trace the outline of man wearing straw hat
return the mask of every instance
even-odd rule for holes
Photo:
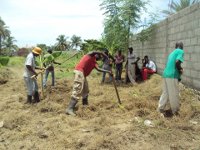
[[[36,67],[35,62],[35,57],[39,56],[42,52],[42,49],[38,47],[34,47],[36,48],[33,48],[32,52],[29,53],[26,59],[25,64],[25,68],[23,76],[24,78],[27,89],[27,102],[25,103],[35,103],[40,101],[39,96],[38,90],[38,86],[37,82],[35,78],[30,78],[34,75],[36,76],[38,75],[35,71],[35,69],[42,69],[38,67]],[[32,98],[33,95],[33,100]]]

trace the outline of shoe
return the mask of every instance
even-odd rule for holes
[[[77,104],[77,100],[73,98],[71,98],[71,100],[67,109],[66,110],[66,114],[73,116],[77,116],[76,115],[74,112],[75,105]]]
[[[82,99],[82,104],[84,105],[88,105],[88,96]]]
[[[33,97],[34,97],[34,99],[32,103],[36,103],[40,102],[39,94],[38,91],[35,91],[35,93]]]
[[[32,100],[32,96],[31,95],[27,95],[27,100],[25,104],[31,104]]]

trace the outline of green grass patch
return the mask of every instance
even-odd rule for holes
[[[68,60],[68,58],[69,58],[75,54],[77,52],[63,52],[61,56],[56,59],[55,61],[61,63],[61,65],[54,65],[54,66],[56,70],[55,75],[56,73],[56,78],[68,78],[73,79],[74,75],[74,73],[73,72],[76,65],[80,60],[82,56],[82,53],[80,53],[77,55],[76,55],[72,58]]]
[[[8,64],[9,67],[15,67],[24,66],[25,60],[25,58],[23,57],[10,57],[10,60]]]

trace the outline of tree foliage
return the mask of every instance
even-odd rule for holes
[[[72,50],[73,48],[77,49],[78,46],[81,46],[82,42],[82,41],[81,37],[74,35],[71,37],[71,46]]]
[[[1,53],[2,49],[2,41],[5,40],[6,37],[10,36],[10,31],[8,29],[8,25],[7,27],[5,23],[1,18],[0,16],[0,55],[2,52]]]
[[[176,2],[173,0],[169,3],[169,10],[163,10],[162,12],[167,15],[171,15],[187,7],[199,2],[199,0],[181,0],[178,2]]]
[[[105,44],[103,42],[96,40],[91,39],[89,40],[84,40],[84,42],[81,47],[81,50],[85,53],[89,52],[90,51],[103,50],[105,48]]]
[[[139,22],[140,16],[141,11],[145,9],[145,4],[146,6],[147,2],[143,0],[103,0],[103,1],[100,6],[105,11],[104,14],[106,17],[104,23],[104,27],[103,40],[108,48],[111,50],[122,49],[127,49],[129,41],[129,38],[131,34],[131,29],[136,28],[137,23]]]
[[[68,50],[70,47],[69,42],[68,44],[67,39],[69,38],[64,35],[60,35],[55,39],[59,42],[56,43],[56,49],[63,51]]]
[[[7,55],[13,55],[14,52],[18,50],[18,46],[14,43],[16,42],[15,38],[9,35],[9,36],[6,37],[2,43],[3,51],[4,54]]]

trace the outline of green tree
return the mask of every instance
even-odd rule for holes
[[[42,49],[43,55],[45,52],[46,51],[50,48],[50,47],[45,44],[37,44],[37,47],[40,47]]]
[[[77,49],[78,46],[81,46],[82,42],[82,41],[81,37],[74,35],[71,37],[71,46],[73,50],[73,48]]]
[[[15,40],[15,38],[11,36],[7,36],[9,37],[6,37],[4,41],[2,42],[2,46],[7,50],[7,54],[12,55],[12,53],[16,51],[18,48],[18,46],[14,43],[18,40]]]
[[[64,36],[66,35],[60,35],[55,39],[59,42],[56,44],[57,49],[58,49],[62,51],[66,50],[68,47],[67,38],[69,38]]]
[[[181,0],[178,2],[176,2],[173,0],[169,3],[169,10],[163,10],[162,12],[167,15],[171,15],[187,7],[199,2],[199,0]]]
[[[2,42],[6,37],[10,36],[10,30],[9,32],[7,25],[6,27],[5,23],[1,18],[0,16],[0,53],[1,55],[2,47]]]
[[[105,44],[100,41],[92,39],[88,40],[84,40],[84,42],[81,46],[81,49],[85,54],[90,51],[103,50],[105,48]]]
[[[131,34],[131,29],[136,28],[137,23],[139,22],[140,16],[141,11],[146,7],[144,6],[148,3],[143,0],[103,0],[102,4],[100,5],[101,9],[105,10],[104,15],[106,16],[104,24],[104,29],[103,40],[106,44],[108,48],[112,50],[118,48],[122,48],[127,49],[129,41],[129,38]]]

